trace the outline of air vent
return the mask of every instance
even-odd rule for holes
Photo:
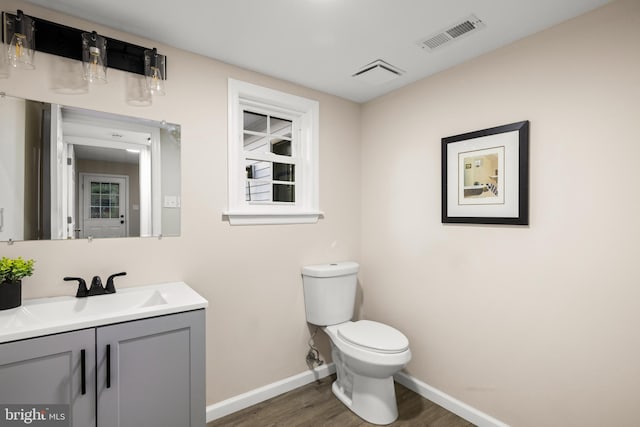
[[[478,18],[472,14],[467,18],[450,26],[446,29],[419,41],[418,44],[424,50],[431,52],[442,47],[459,38],[481,29],[487,26]]]
[[[379,59],[366,65],[351,76],[373,85],[377,85],[385,83],[394,79],[402,75],[404,71],[382,60]]]

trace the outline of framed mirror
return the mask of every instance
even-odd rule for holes
[[[106,113],[2,95],[0,101],[0,241],[168,236],[180,235],[181,172],[180,167],[180,125]]]

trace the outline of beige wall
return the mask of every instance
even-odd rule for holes
[[[89,30],[144,46],[154,47],[168,56],[167,96],[156,98],[151,108],[130,107],[125,102],[125,72],[109,69],[109,84],[92,86],[88,95],[59,95],[50,90],[50,72],[58,58],[36,53],[36,70],[16,72],[7,80],[0,80],[0,90],[11,95],[182,124],[182,229],[180,238],[113,239],[85,241],[18,242],[11,246],[0,243],[0,256],[21,256],[37,259],[35,275],[24,282],[23,291],[25,298],[55,295],[74,295],[73,287],[61,279],[66,275],[93,276],[127,270],[128,276],[118,280],[122,287],[183,279],[210,302],[207,312],[207,403],[210,404],[304,371],[309,333],[304,314],[300,267],[306,264],[358,258],[359,250],[360,106],[354,103],[105,28],[50,12],[23,2],[0,0],[1,10],[23,9],[26,14]],[[320,105],[320,206],[326,216],[316,225],[264,226],[231,227],[222,217],[227,198],[227,81],[231,77],[318,100]]]
[[[513,426],[637,426],[639,421],[640,345],[640,288],[637,274],[640,207],[637,188],[640,141],[637,125],[640,115],[640,1],[622,0],[366,104],[362,114],[362,260],[363,316],[381,320],[402,329],[410,339],[413,357],[407,371],[419,379]],[[440,224],[440,138],[522,120],[531,120],[530,161],[531,225],[527,227]],[[593,174],[583,172],[597,166]]]

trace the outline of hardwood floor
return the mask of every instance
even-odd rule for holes
[[[209,423],[206,427],[264,427],[273,426],[296,427],[349,427],[372,426],[354,414],[341,403],[332,393],[331,384],[336,376],[331,376],[302,387]],[[399,412],[399,419],[391,425],[396,426],[446,427],[468,427],[473,425],[465,420],[396,383],[396,394]]]

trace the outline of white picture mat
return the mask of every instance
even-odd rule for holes
[[[519,130],[484,136],[463,141],[454,142],[447,144],[447,216],[452,217],[484,217],[517,218],[519,214],[518,194],[519,190]],[[458,172],[458,159],[459,153],[494,148],[492,147],[504,146],[504,163],[503,182],[504,204],[484,205],[458,205],[458,189],[463,186],[464,182],[460,180],[460,176]]]

